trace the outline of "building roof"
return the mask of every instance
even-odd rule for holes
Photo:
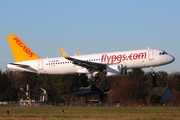
[[[150,91],[149,95],[153,95],[154,94],[160,96],[161,98],[168,89],[168,87],[155,87]]]
[[[100,94],[104,93],[100,90],[94,85],[90,85],[87,87],[79,87],[78,90],[75,91],[75,94],[81,94],[94,93]]]

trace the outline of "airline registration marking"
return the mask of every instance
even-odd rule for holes
[[[133,60],[146,59],[146,57],[147,53],[145,52],[141,52],[139,53],[132,53],[128,55],[124,54],[115,55],[111,55],[103,54],[101,57],[101,62],[104,63],[110,64],[115,63],[121,63],[122,61]]]
[[[20,41],[17,37],[12,39],[15,40],[19,47],[20,46],[23,50],[23,51],[29,55],[29,57],[32,57],[34,55],[32,51],[24,44],[21,42],[21,39]]]

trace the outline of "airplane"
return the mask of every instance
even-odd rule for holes
[[[128,69],[142,68],[146,68],[148,67],[152,69],[153,71],[153,67],[165,65],[171,63],[175,60],[175,57],[169,54],[163,50],[156,49],[152,49],[148,48],[149,49],[132,50],[126,51],[112,52],[104,53],[92,54],[82,55],[82,54],[75,56],[69,56],[60,46],[58,50],[62,53],[63,57],[46,58],[42,58],[35,54],[17,35],[13,34],[8,34],[7,37],[9,43],[14,57],[15,61],[7,64],[6,68],[15,69],[15,70],[31,72],[41,74],[91,74],[91,78],[92,78],[98,81],[100,80],[99,74],[102,73],[106,76],[109,76],[122,75],[126,74]]]

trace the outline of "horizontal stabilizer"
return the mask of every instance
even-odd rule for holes
[[[17,69],[21,69],[22,71],[26,71],[36,73],[38,73],[38,71],[30,66],[28,65],[22,64],[12,63],[8,63],[6,67],[6,68]]]
[[[22,68],[27,68],[31,66],[27,65],[19,64],[14,63],[10,63],[8,64],[15,65]]]

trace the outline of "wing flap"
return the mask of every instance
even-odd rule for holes
[[[105,69],[106,68],[106,64],[99,63],[86,61],[85,60],[81,60],[73,58],[71,58],[71,57],[66,59],[70,60],[74,62],[72,63],[83,67],[91,70],[100,70],[101,71]]]

